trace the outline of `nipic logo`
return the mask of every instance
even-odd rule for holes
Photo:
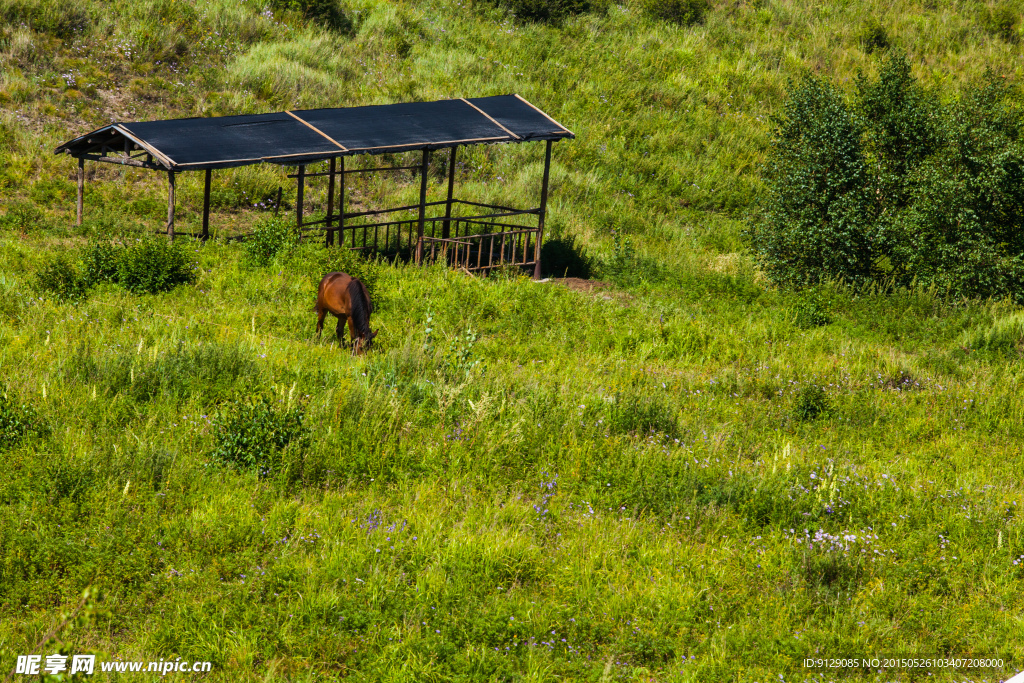
[[[58,654],[54,654],[44,657],[40,655],[18,655],[14,674],[30,675],[51,674],[76,674],[93,675],[96,670],[96,655],[75,655],[69,656]],[[120,673],[139,672],[158,673],[163,676],[172,672],[191,673],[210,672],[211,662],[196,661],[191,663],[178,658],[174,660],[138,661],[107,660],[99,662],[99,671]]]
[[[41,667],[43,673],[51,674],[68,673],[73,674],[77,673],[92,674],[94,670],[96,655],[75,655],[71,657],[70,670],[68,668],[68,657],[60,654],[46,656],[45,665],[42,665],[42,655],[18,655],[15,674],[39,675]]]

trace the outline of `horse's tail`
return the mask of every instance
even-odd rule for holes
[[[324,283],[330,274],[323,277],[318,285],[317,290],[316,301],[314,305],[311,310],[313,312],[320,313],[322,308],[323,293],[324,287]]]
[[[350,301],[350,324],[354,324],[359,337],[368,338],[372,337],[369,326],[369,315],[372,311],[372,304],[366,294],[365,286],[356,278],[351,278],[348,286],[348,290]]]

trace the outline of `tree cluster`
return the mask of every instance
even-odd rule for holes
[[[830,279],[856,284],[877,281],[904,287],[916,282],[955,296],[1024,299],[1024,152],[1021,139],[1022,121],[1015,89],[1004,79],[991,74],[947,103],[918,83],[905,56],[892,54],[881,66],[878,78],[859,77],[850,102],[831,82],[807,76],[793,90],[775,130],[767,167],[768,194],[760,212],[745,234],[763,270],[773,281],[799,287]]]

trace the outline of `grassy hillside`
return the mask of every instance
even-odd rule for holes
[[[1002,680],[1024,667],[1022,493],[1024,312],[1002,302],[950,300],[921,289],[883,293],[834,287],[796,293],[769,287],[742,248],[739,232],[763,190],[757,172],[789,80],[811,71],[845,82],[874,68],[885,43],[906,49],[918,77],[947,97],[989,68],[1016,80],[1022,72],[1019,5],[968,2],[720,3],[693,28],[657,21],[629,3],[553,25],[522,24],[487,3],[351,1],[333,28],[260,3],[168,0],[121,3],[0,0],[0,396],[0,670],[13,669],[18,654],[95,653],[100,660],[211,660],[210,680],[611,681],[925,680],[924,672],[809,669],[806,657],[1003,656],[1006,670],[931,669],[931,680]],[[164,181],[155,174],[121,168],[90,168],[84,227],[74,227],[74,163],[51,152],[61,142],[108,122],[519,92],[579,136],[554,146],[550,234],[580,248],[602,281],[536,284],[511,272],[480,280],[442,269],[362,262],[305,243],[256,268],[236,242],[186,243],[199,280],[162,294],[137,294],[103,283],[78,302],[60,301],[36,285],[55,255],[117,236],[130,241],[158,228],[166,212]],[[360,359],[312,337],[314,287],[322,273],[340,266],[372,281],[380,333],[373,351]],[[542,169],[539,145],[477,147],[461,156],[458,180],[466,199],[533,203]],[[263,219],[289,169],[253,167],[215,173],[213,227],[221,235]],[[417,192],[409,178],[352,183],[353,206],[381,205]],[[199,175],[179,183],[179,230],[197,228],[202,182]],[[223,454],[244,438],[267,449],[258,468],[236,469]],[[308,210],[322,210],[323,188],[313,189]]]

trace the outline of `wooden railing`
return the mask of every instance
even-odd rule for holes
[[[535,264],[535,253],[531,239],[535,244],[537,228],[513,229],[518,226],[501,226],[509,229],[505,231],[465,235],[455,238],[444,238],[424,237],[423,260],[431,262],[442,260],[454,267],[460,267],[470,272],[485,271],[503,266],[526,266]]]
[[[356,251],[408,258],[418,258],[425,262],[446,261],[449,265],[471,271],[485,271],[505,265],[529,266],[535,263],[535,245],[539,228],[515,223],[526,218],[535,223],[540,209],[519,210],[507,207],[453,199],[452,205],[490,209],[492,213],[480,214],[424,217],[422,239],[420,235],[420,221],[418,217],[395,220],[371,220],[392,213],[417,209],[419,205],[376,211],[369,211],[345,214],[343,221],[340,216],[333,217],[328,228],[328,218],[303,223],[302,232],[328,235],[328,244],[338,241],[339,245]],[[431,202],[427,206],[445,205],[447,202]],[[370,222],[354,222],[370,218]]]

